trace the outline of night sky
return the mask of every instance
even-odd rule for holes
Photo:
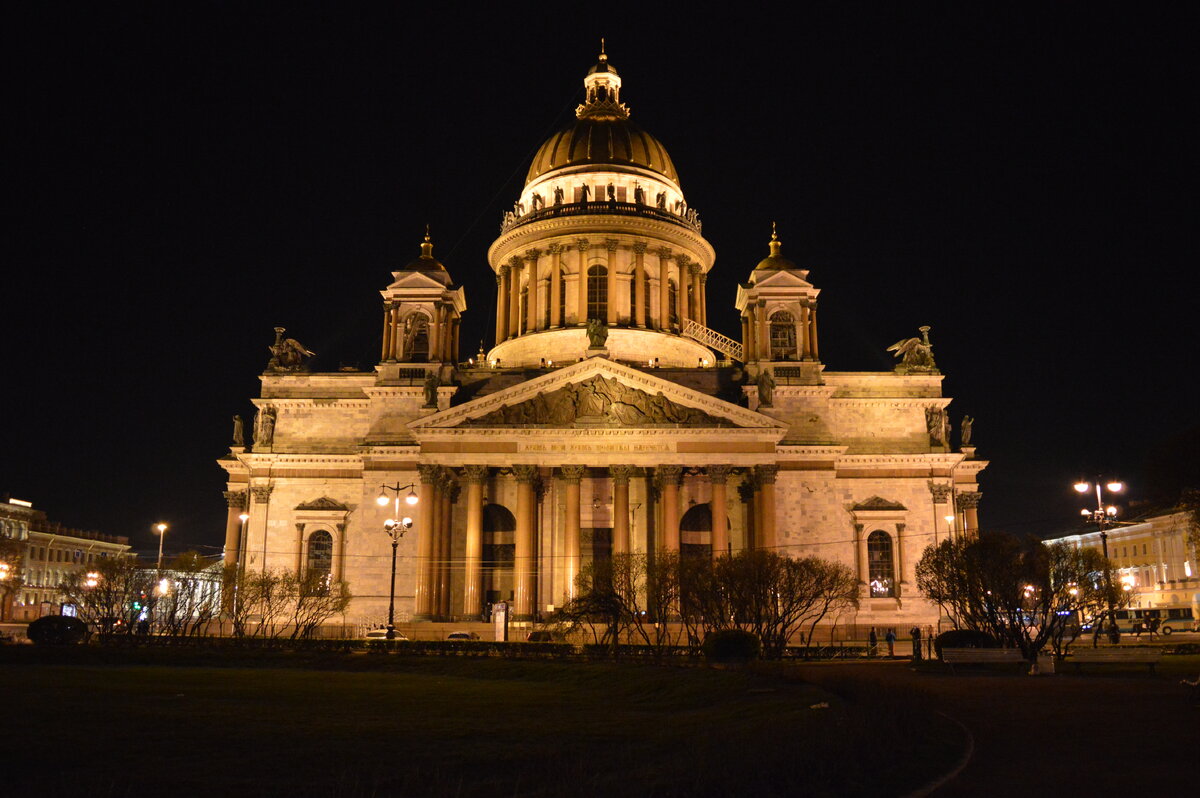
[[[889,370],[888,346],[929,323],[953,421],[973,414],[979,456],[992,461],[982,478],[984,527],[1043,534],[1071,527],[1080,506],[1069,484],[1082,474],[1120,475],[1131,483],[1133,500],[1163,499],[1197,476],[1194,289],[1186,288],[1196,269],[1196,18],[1084,5],[965,9],[927,4],[877,13],[832,8],[787,19],[761,11],[723,18],[680,3],[672,13],[593,3],[580,19],[542,4],[505,3],[485,17],[464,4],[428,19],[409,4],[329,4],[325,6],[177,6],[30,4],[4,13],[8,212],[1,321],[7,360],[0,410],[5,428],[0,487],[68,525],[131,536],[136,547],[152,548],[154,521],[171,523],[166,548],[217,552],[224,534],[223,472],[213,462],[228,449],[231,414],[249,415],[276,324],[316,352],[315,370],[373,366],[379,353],[380,291],[413,256],[428,222],[438,257],[467,292],[462,352],[492,344],[495,287],[485,254],[540,142],[569,122],[603,35],[635,122],[665,143],[717,255],[708,290],[710,326],[736,336],[735,287],[766,253],[771,222],[777,220],[786,255],[806,268],[821,293],[821,354],[828,371]]]

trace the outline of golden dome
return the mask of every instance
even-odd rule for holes
[[[428,226],[427,226],[424,240],[420,246],[422,255],[407,264],[401,271],[414,272],[446,272],[444,266],[432,256],[432,245]]]
[[[658,140],[626,119],[612,119],[585,117],[576,120],[572,125],[553,135],[540,147],[533,159],[526,178],[526,185],[551,170],[576,165],[609,165],[641,168],[661,174],[678,185],[679,177],[666,150]]]
[[[797,268],[794,262],[780,255],[782,244],[777,235],[775,223],[772,223],[772,235],[769,245],[770,252],[768,256],[759,262],[754,271],[763,270],[796,270]]]

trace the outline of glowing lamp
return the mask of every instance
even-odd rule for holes
[[[381,506],[385,506],[388,504],[389,500],[385,492],[381,491],[379,495],[376,500],[377,504]]]
[[[410,491],[406,498],[406,503],[410,505],[416,505],[420,499],[416,493],[415,490],[410,490]]]
[[[250,517],[248,513],[244,512],[238,515],[239,520],[243,522],[243,523],[247,521]]]
[[[1115,506],[1110,505],[1106,508],[1105,512],[1110,516],[1115,517],[1118,511]]]
[[[1087,493],[1090,489],[1090,484],[1084,481],[1081,481],[1074,484],[1074,488],[1077,492],[1082,493]]]
[[[1080,512],[1081,516],[1085,517],[1085,518],[1090,516],[1090,511],[1086,509],[1082,509]]]
[[[1120,481],[1113,481],[1108,483],[1107,483],[1106,487],[1109,491],[1114,492],[1122,492],[1124,488],[1124,483]]]

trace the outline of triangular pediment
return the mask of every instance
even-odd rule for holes
[[[295,510],[306,511],[336,511],[343,512],[349,509],[346,505],[327,496],[308,501],[296,506]]]
[[[780,433],[787,427],[775,419],[666,380],[653,374],[595,357],[412,422],[409,426],[415,434],[423,430],[454,428],[667,428],[710,429],[747,428]]]
[[[394,272],[395,279],[388,287],[387,292],[393,292],[398,289],[407,290],[424,290],[440,292],[448,289],[446,284],[427,273],[414,271]]]
[[[852,510],[857,511],[900,511],[907,509],[902,503],[885,499],[876,495],[854,505]]]

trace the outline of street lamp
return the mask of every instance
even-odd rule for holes
[[[166,523],[161,522],[153,526],[159,536],[159,546],[156,570],[160,572],[162,568],[163,546],[163,542],[165,538],[165,533],[168,528]]]
[[[1107,529],[1117,523],[1116,518],[1118,511],[1114,505],[1104,505],[1104,488],[1111,493],[1122,493],[1125,489],[1125,484],[1118,480],[1103,481],[1098,478],[1093,483],[1080,479],[1073,487],[1080,495],[1091,493],[1094,487],[1096,506],[1094,510],[1084,508],[1079,512],[1085,520],[1097,525],[1102,543],[1102,552],[1105,559],[1105,569],[1104,574],[1109,626],[1109,638],[1112,643],[1118,643],[1120,634],[1116,621],[1109,556]]]
[[[388,618],[386,639],[395,640],[394,619],[395,582],[398,542],[413,524],[412,518],[407,516],[401,517],[399,511],[400,495],[406,488],[410,491],[404,499],[409,506],[418,504],[419,498],[415,490],[415,482],[404,485],[395,485],[383,484],[376,502],[381,506],[386,506],[390,501],[394,501],[394,515],[384,521],[384,531],[391,539],[392,545],[391,569]],[[394,495],[390,500],[386,491],[391,491]]]

